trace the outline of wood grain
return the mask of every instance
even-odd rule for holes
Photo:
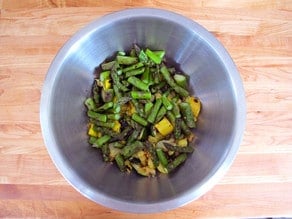
[[[42,86],[48,67],[61,46],[78,30],[90,22],[108,13],[126,8],[139,7],[165,8],[186,16],[200,23],[217,37],[227,49],[237,66],[244,84],[247,104],[247,121],[243,141],[232,167],[216,186],[198,200],[175,210],[151,215],[151,218],[162,218],[229,217],[235,218],[242,217],[292,216],[292,112],[292,0],[240,0],[235,2],[231,0],[203,0],[199,1],[185,0],[120,0],[116,1],[86,0],[0,0],[0,217],[58,217],[81,218],[85,217],[96,218],[137,218],[137,214],[128,214],[105,208],[83,197],[69,185],[57,170],[49,157],[42,138],[39,121],[39,105]],[[149,215],[138,215],[142,218],[149,218]]]

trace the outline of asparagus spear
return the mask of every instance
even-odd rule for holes
[[[196,122],[195,124],[194,118],[190,104],[186,102],[183,102],[179,104],[179,106],[181,110],[187,125],[190,128],[195,128],[196,126]]]
[[[141,90],[146,91],[148,90],[148,85],[146,84],[138,78],[134,76],[130,76],[132,77],[129,77],[127,81],[131,84],[137,88]]]
[[[126,159],[130,157],[135,153],[144,148],[143,143],[139,141],[136,141],[131,144],[127,145],[122,149],[121,153]]]
[[[156,101],[153,107],[153,109],[147,119],[148,122],[153,123],[154,123],[158,112],[162,104],[162,102],[161,98],[157,98],[159,99],[156,99]]]
[[[122,56],[118,55],[116,58],[116,59],[118,63],[118,64],[123,65],[132,65],[138,63],[138,61],[139,61],[137,57],[126,56]]]
[[[170,172],[172,171],[184,162],[185,162],[186,158],[187,160],[187,156],[184,152],[183,154],[181,154],[177,157],[170,163],[167,165],[167,169],[169,173]]]
[[[123,171],[125,170],[125,165],[123,156],[119,153],[119,155],[118,153],[115,157],[115,160],[120,170]]]
[[[168,161],[164,153],[161,148],[157,148],[156,151],[156,153],[161,164],[165,167],[168,165]]]
[[[105,135],[97,139],[96,140],[95,142],[94,140],[93,147],[98,147],[99,148],[100,147],[109,141],[111,137],[109,135]]]
[[[166,66],[164,65],[163,65],[160,70],[164,78],[167,82],[177,93],[183,97],[185,97],[189,96],[189,92],[183,88],[177,85],[173,79],[172,79],[168,70]]]
[[[135,112],[132,116],[132,119],[143,126],[146,126],[148,123],[145,119],[141,117],[136,113]]]

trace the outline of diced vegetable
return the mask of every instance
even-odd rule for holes
[[[172,125],[166,117],[164,117],[160,122],[155,125],[155,129],[156,127],[157,129],[160,133],[161,134],[164,136],[168,135],[169,134],[173,131],[174,127]]]

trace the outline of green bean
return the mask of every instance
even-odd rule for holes
[[[142,149],[143,149],[144,146],[142,142],[138,141],[134,141],[134,142],[130,144],[125,146],[122,150],[121,153],[126,159],[130,157],[137,152]]]
[[[145,119],[141,117],[136,113],[135,112],[132,116],[132,119],[143,126],[146,126],[148,123]]]
[[[166,95],[163,95],[162,98],[162,102],[164,106],[167,110],[172,110],[173,106],[169,99],[168,99]]]
[[[157,148],[156,151],[156,153],[161,164],[165,167],[167,167],[168,163],[168,161],[164,153],[161,148]]]
[[[123,69],[122,71],[125,73],[126,73],[133,70],[138,69],[139,69],[144,66],[143,62],[139,62],[136,64],[134,64],[130,66]]]
[[[87,113],[88,117],[95,119],[102,122],[106,122],[107,120],[107,115],[94,112],[95,111],[88,110]]]
[[[146,91],[148,90],[148,85],[143,82],[138,78],[134,76],[130,76],[132,77],[129,77],[127,81],[131,84],[137,88],[141,90]]]
[[[182,154],[181,154],[175,158],[172,162],[167,165],[167,169],[169,173],[170,172],[177,168],[180,165],[187,159],[187,155],[184,153]]]
[[[120,153],[115,156],[115,160],[120,170],[123,171],[125,170],[125,165],[123,157]]]
[[[173,79],[171,78],[170,73],[169,74],[167,67],[163,65],[160,70],[163,76],[167,82],[177,93],[183,97],[185,97],[189,96],[189,92],[183,88],[177,85]]]
[[[196,127],[196,123],[195,123],[193,114],[190,104],[186,102],[183,102],[179,104],[179,106],[182,112],[183,116],[184,119],[186,123],[189,128],[194,128]]]
[[[147,91],[146,92],[142,91],[131,91],[131,97],[135,99],[151,99],[152,95],[151,96],[151,92]]]
[[[162,104],[162,102],[161,98],[157,98],[159,99],[156,99],[156,101],[153,107],[153,109],[149,115],[147,119],[147,121],[153,124],[154,123],[158,112]]]
[[[125,56],[119,56],[119,54],[116,58],[116,59],[118,63],[118,64],[123,65],[132,65],[138,63],[138,61],[139,61],[137,57]]]
[[[111,136],[107,135],[105,135],[99,138],[95,141],[94,140],[93,147],[95,147],[99,148],[110,140]]]

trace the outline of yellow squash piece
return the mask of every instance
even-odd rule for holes
[[[102,85],[103,85],[104,90],[107,90],[111,88],[111,86],[110,79],[106,79],[103,83]]]
[[[182,138],[184,139],[181,139],[177,141],[177,145],[181,147],[185,147],[188,146],[188,142],[187,138]]]
[[[200,112],[201,108],[201,103],[199,99],[191,96],[190,96],[186,98],[187,102],[189,102],[190,105],[193,113],[194,117],[197,118]]]
[[[121,129],[120,131],[121,127],[121,125],[119,121],[115,120],[114,122],[115,124],[112,129],[114,129],[112,130],[118,133],[120,133]]]
[[[173,126],[170,122],[165,116],[160,122],[155,125],[155,127],[159,132],[161,135],[165,136],[169,134],[173,131],[174,127]]]
[[[143,167],[140,165],[139,164],[135,164],[133,163],[132,165],[135,170],[136,170],[138,174],[145,176],[155,176],[156,172],[155,169],[153,169],[147,166]]]
[[[101,133],[96,131],[95,131],[93,127],[94,127],[94,125],[90,123],[89,126],[88,131],[88,135],[94,137],[101,137]]]
[[[164,136],[159,133],[157,133],[156,136],[153,136],[149,135],[148,137],[148,141],[153,144],[155,144],[164,138]]]

